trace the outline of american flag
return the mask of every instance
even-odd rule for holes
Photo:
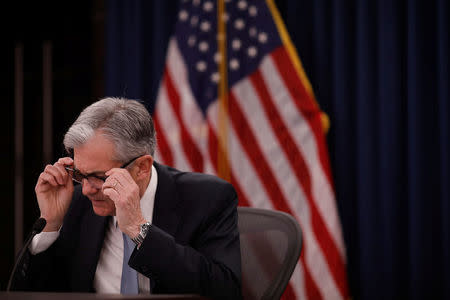
[[[279,210],[289,213],[297,219],[303,231],[303,245],[301,257],[283,297],[291,299],[345,299],[349,297],[345,268],[346,258],[340,222],[338,216],[322,121],[322,113],[315,100],[311,87],[273,1],[253,0],[226,1],[198,0],[181,0],[175,32],[170,40],[164,73],[160,85],[154,113],[154,120],[158,135],[157,160],[180,169],[214,174],[224,177],[230,181],[238,192],[240,205]],[[219,47],[219,41],[225,41],[226,47]],[[225,93],[220,93],[220,87],[225,87]]]

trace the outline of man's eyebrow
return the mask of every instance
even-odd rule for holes
[[[93,176],[91,175],[100,176],[105,176],[105,173],[108,171],[97,171],[91,172],[87,174],[82,173],[79,169],[76,168],[75,163],[74,165],[74,170],[78,171],[80,173],[85,176]]]

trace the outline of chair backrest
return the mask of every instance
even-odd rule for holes
[[[283,293],[287,285],[297,263],[302,249],[302,234],[300,226],[292,216],[286,213],[279,211],[245,207],[238,207],[238,225],[240,234],[241,252],[242,276],[242,291],[244,299],[279,299]]]

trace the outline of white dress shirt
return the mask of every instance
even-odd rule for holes
[[[97,293],[109,293],[120,294],[121,279],[123,260],[123,239],[122,232],[117,225],[116,217],[114,216],[107,225],[104,242],[101,251],[94,279],[93,286]],[[152,165],[152,170],[151,179],[148,186],[141,199],[140,204],[143,216],[145,220],[151,223],[153,214],[154,202],[158,178],[156,170]],[[51,245],[59,236],[59,231],[55,232],[42,232],[34,237],[29,248],[30,252],[34,255],[48,249]],[[150,293],[150,284],[149,279],[138,272],[139,293]]]

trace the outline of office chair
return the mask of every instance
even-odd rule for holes
[[[287,285],[297,263],[302,249],[302,234],[300,226],[292,216],[286,213],[279,211],[246,207],[238,207],[238,226],[240,234],[241,259],[242,271],[242,291],[244,300],[251,299],[279,299],[283,293]]]

